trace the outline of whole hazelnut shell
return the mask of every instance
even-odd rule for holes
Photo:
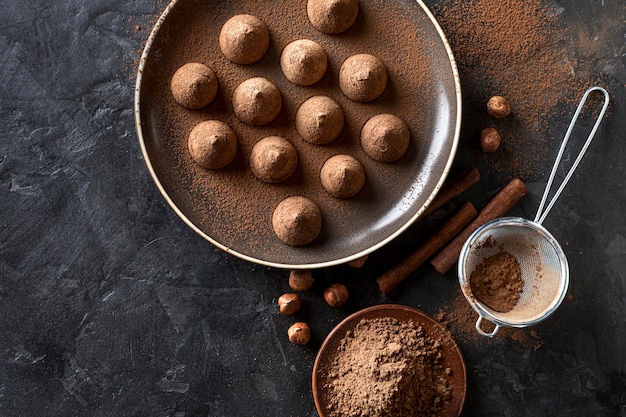
[[[495,152],[499,149],[501,142],[501,136],[495,128],[490,127],[482,130],[480,134],[480,146],[483,151],[491,153]]]
[[[329,286],[324,292],[324,298],[328,305],[332,307],[340,307],[346,304],[348,300],[349,293],[347,288],[345,285],[338,283],[334,283]]]
[[[295,291],[305,291],[309,290],[312,286],[314,281],[310,270],[291,270],[289,277],[289,287]]]
[[[304,345],[310,341],[311,337],[311,330],[308,324],[303,322],[295,322],[288,330],[288,335],[289,341],[295,344]]]
[[[487,106],[487,111],[489,115],[494,118],[501,118],[505,117],[509,115],[511,111],[511,107],[508,101],[505,97],[501,96],[494,96],[489,99]]]
[[[301,301],[300,297],[296,294],[290,293],[281,295],[278,299],[278,302],[280,313],[287,315],[291,315],[295,313],[300,309],[301,305]]]

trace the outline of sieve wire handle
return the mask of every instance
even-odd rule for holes
[[[478,333],[486,337],[494,337],[497,333],[500,327],[497,323],[493,323],[495,327],[494,328],[491,332],[486,332],[482,330],[482,322],[484,318],[479,312],[479,317],[476,322],[475,327]]]
[[[582,159],[596,132],[601,122],[609,104],[609,96],[607,91],[600,87],[595,86],[587,89],[582,98],[571,121],[560,148],[554,164],[545,189],[536,215],[534,221],[540,224],[543,222]],[[582,148],[572,166],[547,206],[544,211],[544,207],[558,168],[567,143],[581,111],[589,95],[592,91],[600,91],[604,96],[604,103],[592,129]]]

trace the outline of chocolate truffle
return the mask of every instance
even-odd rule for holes
[[[305,101],[296,112],[295,121],[296,128],[301,137],[308,142],[314,144],[318,145],[330,143],[338,137],[343,128],[344,122],[344,116],[343,111],[339,104],[331,98],[326,96],[314,96]]]
[[[252,149],[250,157],[250,165],[254,175],[262,181],[269,183],[276,183],[286,180],[295,170],[298,160],[297,153],[294,147],[287,139],[277,136],[269,136],[258,141]]]
[[[200,109],[211,103],[214,99],[218,90],[218,80],[213,70],[201,63],[190,62],[179,68],[174,74],[170,82],[170,88],[175,101],[180,105],[188,109]]]
[[[320,178],[323,186],[332,196],[340,198],[350,198],[357,194],[361,189],[365,182],[365,170],[359,161],[350,155],[344,155],[343,154],[333,156],[326,161],[323,166],[320,173]]]
[[[281,69],[286,78],[291,82],[300,86],[309,86],[321,80],[327,69],[328,60],[325,52],[321,46],[315,42],[307,39],[302,39],[291,42],[283,49],[280,60]]]
[[[316,203],[306,197],[298,196],[293,196],[285,199],[279,203],[273,213],[272,222],[273,229],[278,238],[285,243],[292,246],[302,246],[311,243],[320,233],[322,226],[322,213]]]
[[[307,14],[312,25],[318,30],[327,34],[338,34],[345,31],[353,25],[357,17],[359,8],[358,0],[308,0],[307,5]]]
[[[253,126],[262,126],[268,124],[277,117],[280,112],[282,105],[281,93],[276,86],[265,78],[258,77],[249,79],[241,83],[235,90],[233,94],[233,110],[237,117],[242,121]]]
[[[388,78],[386,69],[383,63],[375,56],[368,54],[358,54],[350,57],[345,60],[340,69],[339,76],[339,82],[340,88],[345,96],[354,101],[359,102],[368,102],[377,98],[382,94],[386,87]]]
[[[361,135],[361,144],[366,153],[373,159],[380,162],[392,162],[398,159],[404,155],[408,148],[410,140],[410,132],[408,127],[403,120],[396,116],[391,114],[379,114],[369,119],[362,128]]]
[[[220,121],[214,120],[202,121],[194,127],[190,133],[188,139],[188,148],[193,160],[201,166],[207,169],[219,169],[224,167],[230,163],[234,158],[236,154],[238,146],[238,142],[235,132],[226,124]]]
[[[244,14],[231,17],[222,27],[219,37],[219,45],[222,52],[230,61],[239,64],[251,64],[261,59],[267,50],[269,45],[269,32],[265,24],[255,16]]]

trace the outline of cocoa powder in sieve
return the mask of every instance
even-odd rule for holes
[[[513,309],[517,303],[523,290],[524,282],[521,276],[521,270],[520,265],[515,256],[506,251],[502,251],[485,258],[478,264],[476,268],[470,275],[469,281],[472,293],[478,300],[490,308],[495,311],[504,313]]]
[[[451,400],[451,389],[445,378],[446,370],[443,366],[443,354],[441,344],[428,336],[418,324],[412,321],[402,322],[390,317],[361,320],[352,332],[347,333],[338,348],[330,370],[326,388],[329,389],[330,417],[366,416],[371,417],[406,417],[431,416],[436,417],[442,415],[442,405]]]

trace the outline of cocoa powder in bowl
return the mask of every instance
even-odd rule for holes
[[[405,306],[384,304],[363,309],[347,317],[332,330],[321,346],[313,366],[312,390],[317,411],[321,417],[339,416],[400,417],[426,416],[447,417],[460,415],[464,403],[466,388],[466,370],[461,353],[449,333],[432,318],[417,310]]]
[[[450,62],[440,38],[428,16],[419,5],[375,0],[361,4],[358,18],[352,27],[341,35],[324,35],[309,23],[305,3],[282,0],[271,2],[245,0],[241,2],[219,1],[200,3],[190,0],[178,0],[170,9],[150,47],[140,79],[140,117],[146,155],[162,190],[195,229],[220,246],[263,262],[300,264],[321,263],[356,255],[391,237],[410,222],[430,196],[450,160],[456,125],[456,90]],[[279,202],[291,195],[302,195],[316,201],[324,215],[324,228],[313,244],[295,250],[279,241],[270,227],[272,212]],[[406,121],[413,140],[420,140],[420,147],[410,146],[405,158],[389,165],[369,160],[360,146],[359,135],[362,126],[372,115],[391,112]],[[206,119],[220,120],[231,126],[239,139],[239,150],[234,160],[223,170],[208,173],[194,163],[186,148],[185,139],[193,126]],[[235,65],[222,54],[218,40],[221,27],[232,15],[252,13],[266,24],[271,38],[269,49],[259,61],[251,65]],[[364,104],[352,102],[341,93],[338,84],[338,71],[345,59],[356,53],[373,53],[384,63],[390,79],[385,92],[373,102]],[[294,122],[296,109],[309,98],[317,95],[331,96],[343,109],[345,121],[343,130],[332,143],[322,146],[313,145],[299,138]],[[172,98],[167,83],[174,71],[186,62],[200,62],[213,68],[221,85],[215,101],[203,110],[193,111],[182,108]],[[244,80],[261,76],[276,85],[284,100],[277,118],[264,126],[252,126],[242,122],[233,114],[232,99],[234,91]],[[291,177],[278,185],[262,183],[254,178],[248,162],[252,147],[260,138],[278,135],[290,139],[299,156],[298,166]],[[280,53],[288,43],[298,39],[311,39],[323,47],[328,57],[328,70],[319,82],[309,87],[295,86],[284,77],[279,66]],[[351,155],[363,163],[368,181],[359,194],[350,200],[335,199],[320,184],[319,174],[324,161],[336,154]],[[446,127],[437,123],[443,113],[450,122]]]
[[[326,388],[330,391],[330,417],[414,417],[420,415],[441,416],[442,404],[451,400],[451,390],[445,378],[441,345],[429,337],[418,324],[412,321],[401,322],[393,318],[388,318],[364,319],[342,340],[329,375]]]

